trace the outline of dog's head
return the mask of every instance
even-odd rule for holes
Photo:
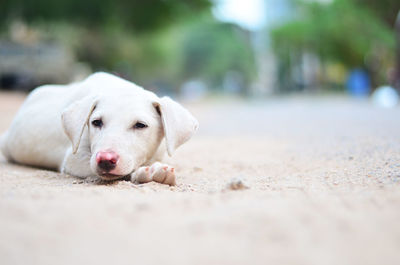
[[[62,122],[64,130],[72,144],[73,154],[77,153],[78,149],[84,152],[90,152],[90,166],[92,171],[103,179],[109,180],[121,178],[133,172],[144,163],[153,157],[164,138],[169,156],[181,145],[191,138],[198,126],[197,120],[182,106],[168,97],[159,98],[150,92],[136,88],[119,90],[110,88],[75,102],[66,108],[62,115]]]

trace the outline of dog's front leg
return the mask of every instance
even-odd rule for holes
[[[152,181],[173,186],[176,185],[175,178],[175,172],[174,168],[166,164],[163,164],[159,162],[156,162],[150,166],[144,166],[137,169],[131,176],[131,180],[132,182],[141,183],[146,183]]]

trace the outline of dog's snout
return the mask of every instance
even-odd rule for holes
[[[109,151],[105,151],[107,152],[99,151],[96,156],[96,160],[97,164],[100,169],[105,171],[108,172],[114,169],[115,169],[116,166],[118,162],[119,157],[115,152]]]

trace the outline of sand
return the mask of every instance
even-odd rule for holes
[[[290,97],[248,102],[235,100],[211,101],[187,105],[199,120],[201,127],[197,135],[167,161],[176,167],[178,185],[174,187],[153,183],[137,185],[124,180],[106,184],[93,179],[83,180],[53,172],[0,162],[0,264],[245,264],[400,264],[400,107],[390,110],[375,108],[366,101],[357,101],[339,97],[313,98]],[[5,130],[23,99],[23,95],[1,92],[0,97],[0,132]]]

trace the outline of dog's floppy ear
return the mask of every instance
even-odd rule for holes
[[[198,122],[189,112],[189,111],[179,104],[168,97],[164,97],[153,103],[153,105],[161,116],[162,123],[168,152],[169,156],[172,156],[173,152],[181,145],[190,139],[198,127]]]
[[[85,126],[87,125],[92,112],[95,108],[98,101],[97,99],[91,96],[88,96],[74,102],[67,107],[63,112],[61,116],[64,131],[70,140],[72,144],[73,155],[77,152]]]

